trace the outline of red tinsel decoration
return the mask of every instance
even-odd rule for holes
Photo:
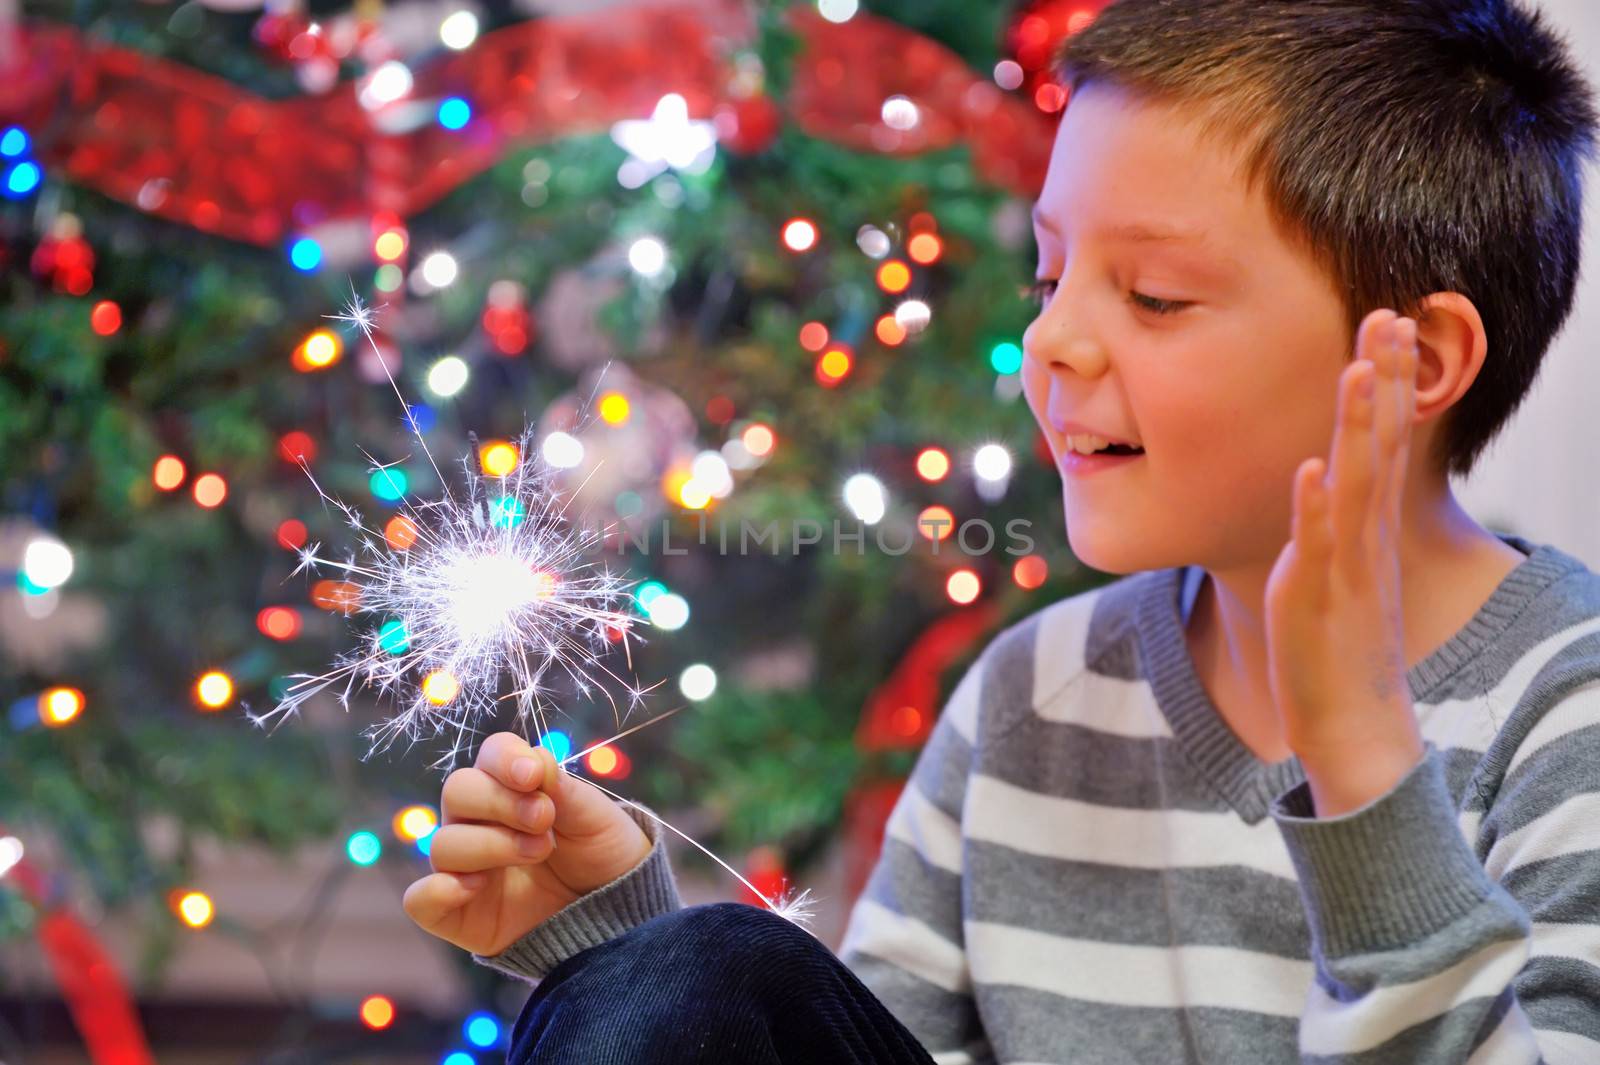
[[[410,96],[371,113],[357,101],[357,85],[349,81],[321,96],[274,101],[255,96],[219,78],[57,25],[31,24],[9,30],[14,39],[0,53],[16,58],[0,75],[0,120],[34,129],[40,158],[76,181],[162,217],[237,240],[274,244],[325,221],[390,211],[403,218],[425,208],[511,150],[564,136],[603,131],[619,120],[647,115],[667,91],[684,95],[692,116],[720,118],[733,151],[759,151],[773,141],[782,117],[766,96],[728,97],[733,72],[726,55],[755,34],[747,4],[728,1],[694,9],[657,6],[615,7],[577,17],[533,20],[485,34],[469,51],[447,55],[416,71]],[[968,142],[980,174],[1020,195],[1036,195],[1048,160],[1051,132],[1047,117],[968,68],[953,52],[897,23],[863,14],[836,26],[805,5],[797,5],[791,19],[803,46],[794,66],[787,116],[810,136],[889,154],[921,153]],[[386,124],[417,104],[457,95],[471,102],[474,117],[465,129],[453,132],[426,118],[398,133]],[[889,129],[881,119],[883,101],[904,94],[917,104],[919,121],[909,130]]]

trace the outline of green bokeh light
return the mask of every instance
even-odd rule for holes
[[[369,486],[374,495],[381,500],[392,502],[400,500],[408,490],[408,477],[403,469],[392,467],[374,471],[369,480]]]
[[[1018,372],[1021,368],[1023,359],[1022,349],[1016,343],[1005,341],[996,344],[991,350],[990,355],[991,365],[996,372],[1002,374],[1010,374]]]

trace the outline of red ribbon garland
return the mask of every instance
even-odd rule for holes
[[[19,29],[1,53],[15,58],[0,80],[0,118],[33,131],[41,158],[73,180],[164,218],[241,241],[271,245],[328,219],[415,214],[514,149],[574,134],[605,131],[616,121],[647,115],[667,91],[684,95],[692,116],[723,115],[771,129],[742,131],[733,145],[759,149],[775,130],[770,101],[730,98],[727,50],[751,39],[753,29],[744,4],[722,0],[718,7],[637,6],[570,18],[532,20],[484,35],[469,51],[450,54],[417,70],[409,98],[386,106],[384,116],[425,107],[407,132],[385,133],[358,101],[356,82],[344,83],[322,96],[270,101],[192,68],[98,41],[69,27],[33,24]],[[894,22],[863,14],[835,25],[801,4],[790,15],[803,47],[794,65],[788,117],[809,135],[862,150],[908,155],[968,143],[980,175],[1020,195],[1036,195],[1047,164],[1053,121],[970,70],[951,50]],[[464,130],[452,132],[433,122],[430,102],[452,95],[469,100],[475,116]],[[921,119],[910,131],[891,130],[881,122],[882,103],[897,93],[917,103]]]
[[[6,875],[19,886],[22,894],[45,912],[38,926],[38,937],[75,1024],[95,1065],[156,1065],[132,1000],[111,956],[83,923],[63,907],[50,904],[46,878],[25,859],[20,859]]]

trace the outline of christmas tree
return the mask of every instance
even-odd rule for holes
[[[582,8],[544,0],[512,10],[434,4],[234,10],[242,5],[43,3],[1,31],[11,66],[0,94],[5,299],[0,308],[0,565],[16,571],[5,605],[0,838],[53,833],[84,883],[108,905],[149,909],[149,969],[185,922],[192,840],[205,837],[285,848],[315,838],[341,849],[364,830],[420,871],[440,780],[428,742],[369,758],[359,732],[382,714],[375,692],[352,691],[348,712],[326,700],[267,734],[248,720],[359,637],[360,585],[296,571],[308,543],[342,554],[350,529],[316,489],[352,503],[396,552],[410,546],[400,506],[444,491],[418,440],[450,471],[464,457],[487,473],[526,443],[561,471],[576,512],[633,536],[609,561],[637,584],[633,675],[661,685],[650,706],[685,710],[586,756],[583,771],[656,809],[704,809],[704,843],[736,858],[762,846],[765,875],[798,881],[857,805],[903,779],[956,673],[1000,626],[1095,582],[1066,552],[1057,477],[1041,454],[1018,380],[1033,254],[1027,216],[1065,95],[1047,76],[1050,51],[1099,5],[894,2]],[[565,754],[620,731],[603,707],[575,707],[542,741]],[[0,878],[0,937],[34,935],[40,909]],[[373,343],[333,319],[354,293],[375,307]],[[778,529],[754,548],[723,550],[716,530]],[[175,846],[150,846],[150,824],[169,825]]]

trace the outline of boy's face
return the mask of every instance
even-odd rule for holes
[[[1038,278],[1046,280],[1044,306],[1024,336],[1024,392],[1062,472],[1066,528],[1074,555],[1102,573],[1125,573],[1195,562],[1210,569],[1272,564],[1290,534],[1292,472],[1304,458],[1327,454],[1334,424],[1337,382],[1353,341],[1331,276],[1274,225],[1262,193],[1247,189],[1232,144],[1203,134],[1185,112],[1093,83],[1074,96],[1061,122],[1037,210]],[[1070,448],[1061,424],[1081,422],[1109,437],[1142,445],[1144,456],[1083,475],[1060,467]]]

